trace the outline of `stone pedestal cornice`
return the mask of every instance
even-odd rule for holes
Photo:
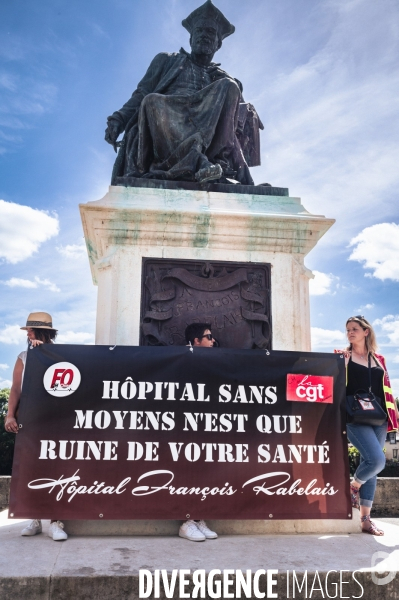
[[[242,260],[251,260],[253,254],[288,253],[304,258],[335,221],[322,216],[309,213],[302,205],[299,198],[226,194],[211,192],[200,192],[131,188],[113,186],[103,199],[80,205],[80,209],[91,266],[93,281],[97,282],[97,270],[104,267],[115,252],[115,247],[126,246],[142,246],[222,250],[226,253],[239,251],[243,254]]]

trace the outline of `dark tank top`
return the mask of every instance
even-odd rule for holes
[[[346,391],[346,395],[354,395],[357,391],[362,390],[366,393],[369,389],[369,376],[368,367],[361,365],[352,361],[350,357],[348,364],[347,382]],[[379,399],[379,403],[386,413],[386,409],[384,397],[383,382],[384,371],[372,356],[371,361],[371,389],[375,396]]]

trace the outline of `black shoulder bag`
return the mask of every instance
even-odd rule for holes
[[[375,396],[371,389],[371,358],[369,353],[368,357],[369,391],[361,390],[357,390],[355,394],[350,396],[346,396],[346,409],[347,413],[351,418],[351,423],[374,426],[380,426],[384,424],[387,418],[387,416],[381,405],[381,400]]]

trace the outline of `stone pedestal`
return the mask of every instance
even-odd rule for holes
[[[139,345],[142,257],[207,260],[271,263],[272,348],[276,350],[310,351],[309,279],[313,274],[304,266],[304,258],[335,221],[324,216],[310,214],[295,197],[217,191],[111,186],[107,194],[100,200],[80,205],[81,214],[94,285],[98,285],[96,344]],[[225,521],[211,522],[220,533],[286,533],[290,532],[335,533],[348,533],[360,530],[358,521],[346,520],[261,521]],[[178,532],[178,523],[174,521],[79,522],[71,520],[65,524],[68,532],[85,535],[95,532],[105,535],[172,535]]]
[[[304,258],[335,221],[320,215],[309,214],[298,197],[229,193],[175,189],[159,189],[111,186],[108,193],[100,200],[80,205],[81,214],[94,284],[98,285],[98,297],[96,335],[96,344],[138,345],[139,341],[142,257],[152,257],[205,260],[225,260],[271,264],[272,318],[273,327],[272,348],[276,350],[310,351],[309,279],[313,274],[304,266]]]

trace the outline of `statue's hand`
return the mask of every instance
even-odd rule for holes
[[[120,123],[114,119],[109,119],[107,128],[105,131],[105,139],[109,144],[113,145],[115,152],[117,152],[117,146],[116,142],[118,137],[122,130]]]

